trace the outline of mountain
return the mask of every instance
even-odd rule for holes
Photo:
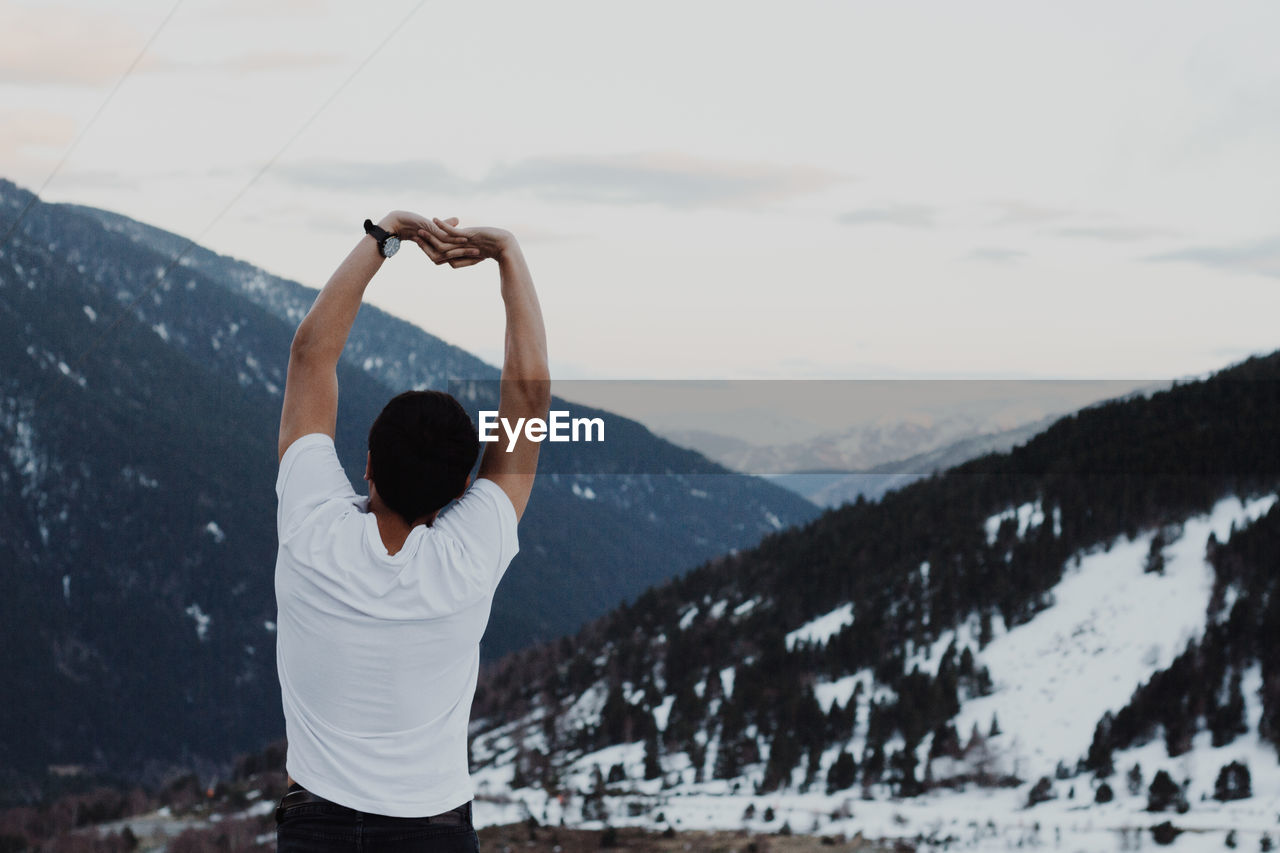
[[[1046,417],[1032,423],[1009,429],[969,436],[935,449],[915,454],[904,459],[885,462],[864,470],[852,472],[806,472],[769,476],[770,481],[800,494],[819,506],[831,508],[856,501],[860,496],[868,500],[877,500],[888,492],[935,473],[941,472],[977,457],[996,452],[1005,452],[1033,437],[1053,423],[1056,417]]]
[[[713,413],[684,412],[678,421],[670,414],[657,415],[657,431],[667,439],[698,451],[736,472],[772,476],[811,472],[866,472],[906,460],[926,461],[929,454],[941,454],[932,460],[948,467],[978,455],[983,442],[991,442],[986,451],[1009,449],[1013,438],[1027,439],[1064,413],[1133,391],[1136,383],[1117,381],[969,380],[810,380],[745,382],[730,391],[709,387],[708,398],[714,401],[715,418],[709,426],[701,424]],[[722,409],[737,419],[739,434],[724,435]]]
[[[1052,844],[1055,831],[1079,849],[1111,849],[1117,834],[1154,832],[1161,839],[1193,827],[1220,846],[1230,831],[1257,850],[1280,805],[1280,663],[1274,639],[1280,635],[1280,441],[1280,352],[1192,382],[1091,407],[1065,417],[1010,452],[986,455],[886,494],[880,502],[856,501],[741,552],[711,561],[585,627],[576,639],[518,652],[487,669],[477,699],[472,754],[480,789],[510,810],[553,822],[734,827],[909,837],[981,850]]]
[[[35,202],[0,254],[0,563],[6,593],[0,605],[7,696],[0,706],[0,784],[17,785],[50,766],[99,768],[154,779],[176,763],[203,771],[278,736],[282,728],[274,666],[275,438],[289,342],[315,292],[197,247],[173,265],[186,240],[105,211]],[[607,441],[589,448],[548,444],[540,477],[521,529],[521,549],[498,593],[483,650],[489,657],[567,632],[646,588],[715,555],[753,544],[764,534],[814,517],[813,507],[784,489],[733,473],[654,436],[634,421],[573,406],[575,415],[599,414],[608,420]],[[460,379],[473,408],[492,401],[496,369],[402,321],[367,305],[361,312],[339,371],[342,390],[337,445],[349,475],[360,483],[368,424],[391,395],[408,387],[445,387]],[[33,197],[0,181],[0,228],[6,229]]]

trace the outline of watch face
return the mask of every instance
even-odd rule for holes
[[[382,246],[382,253],[385,258],[390,258],[399,250],[401,242],[399,238],[392,236],[386,238]]]

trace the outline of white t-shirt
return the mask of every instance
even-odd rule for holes
[[[497,484],[481,478],[429,527],[415,526],[398,553],[388,556],[366,497],[357,496],[339,463],[331,437],[311,433],[292,443],[281,461],[277,483],[279,545],[275,576],[277,603],[277,658],[288,742],[287,770],[294,780],[313,793],[357,810],[390,816],[417,817],[442,813],[472,799],[467,743],[469,716],[479,668],[479,641],[486,627],[495,588],[518,549],[516,514],[509,499]]]

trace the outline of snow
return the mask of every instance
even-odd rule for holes
[[[735,683],[736,671],[736,667],[728,667],[720,671],[719,675],[724,696],[727,698],[732,698]]]
[[[212,621],[210,616],[205,613],[196,602],[186,608],[185,613],[193,619],[195,623],[197,638],[201,641],[205,641],[207,638],[209,627]]]
[[[655,707],[653,711],[653,715],[656,728],[660,731],[665,731],[667,726],[669,715],[675,699],[674,695],[669,695],[663,698],[662,703]]]
[[[687,630],[699,613],[699,608],[695,605],[688,608],[681,616],[679,626],[680,630]]]
[[[571,483],[571,488],[574,495],[587,500],[594,500],[597,496],[595,492],[588,486],[580,486],[577,482]]]
[[[245,817],[259,817],[274,813],[276,806],[276,802],[269,800],[262,800],[246,809],[242,814]]]
[[[64,574],[62,577],[62,584],[64,599],[68,604],[70,601],[70,594],[71,580],[70,575]]]
[[[1186,520],[1181,538],[1167,547],[1165,573],[1145,573],[1143,568],[1155,531],[1082,557],[1078,568],[1070,568],[1051,594],[1055,603],[1030,621],[995,638],[976,658],[990,669],[995,688],[992,695],[965,701],[955,723],[963,737],[975,723],[985,732],[994,713],[1005,732],[1018,734],[1001,737],[1001,746],[1011,751],[1016,774],[1024,778],[1050,773],[1060,759],[1071,765],[1088,749],[1097,722],[1104,712],[1124,707],[1135,689],[1184,650],[1189,639],[1201,635],[1214,575],[1203,556],[1210,531],[1224,541],[1234,521],[1238,526],[1263,514],[1277,498],[1272,496],[1243,503],[1235,497],[1219,501],[1209,514]]]
[[[1018,538],[1024,537],[1029,528],[1043,524],[1045,517],[1040,501],[1032,503],[1025,503],[1016,508],[1011,508],[990,517],[984,522],[984,527],[988,545],[994,544],[1001,524],[1007,519],[1017,519],[1018,525]],[[1060,536],[1060,513],[1055,509],[1055,534]]]
[[[1089,853],[1156,848],[1149,829],[1168,820],[1184,832],[1169,849],[1189,853],[1222,850],[1229,829],[1237,832],[1237,850],[1258,850],[1264,832],[1280,841],[1280,767],[1274,746],[1259,739],[1261,672],[1256,665],[1242,674],[1249,733],[1222,747],[1213,748],[1208,732],[1198,733],[1188,754],[1169,759],[1162,738],[1115,755],[1114,803],[1095,805],[1094,779],[1084,775],[1052,781],[1055,799],[1027,808],[1029,787],[1063,760],[1071,767],[1086,750],[1100,715],[1126,705],[1135,687],[1172,661],[1202,629],[1214,574],[1203,558],[1209,534],[1225,541],[1233,523],[1238,527],[1262,515],[1278,500],[1275,495],[1253,500],[1224,499],[1205,514],[1185,520],[1181,536],[1167,546],[1164,573],[1146,574],[1143,568],[1154,531],[1073,557],[1051,595],[1052,604],[1027,623],[1008,628],[995,618],[993,641],[978,651],[976,618],[911,651],[907,664],[933,671],[947,646],[970,647],[995,680],[993,695],[965,700],[955,723],[963,740],[975,722],[984,733],[996,715],[1005,733],[988,739],[993,767],[1014,771],[1024,782],[1015,788],[937,788],[919,798],[895,799],[879,786],[872,801],[862,799],[858,788],[825,795],[821,781],[803,794],[796,785],[763,796],[754,792],[763,764],[749,766],[739,779],[696,782],[684,752],[662,754],[663,780],[643,781],[643,743],[617,744],[586,754],[569,754],[561,799],[533,789],[510,790],[510,758],[477,770],[476,826],[517,822],[531,816],[544,823],[599,828],[600,820],[585,820],[583,803],[597,765],[605,775],[615,763],[623,766],[628,780],[610,787],[604,805],[609,825],[773,833],[786,824],[796,833],[904,840],[920,853],[963,850],[978,853],[1033,848]],[[864,729],[867,698],[884,690],[867,670],[814,684],[814,696],[825,712],[836,702],[847,705],[861,683],[857,729]],[[1161,768],[1179,782],[1190,778],[1188,814],[1146,813],[1146,787]],[[1223,805],[1211,799],[1219,768],[1236,760],[1249,766],[1254,796]],[[853,620],[852,607],[845,604],[791,632],[787,642],[824,642]],[[604,685],[598,684],[569,711],[569,717],[586,722],[604,701]],[[1011,511],[1024,531],[1048,516],[1029,504]],[[1126,792],[1123,775],[1136,763],[1143,769],[1144,783],[1136,797]],[[825,751],[822,774],[845,745],[858,752],[858,738]],[[732,694],[735,669],[729,666],[718,673],[726,695]],[[668,695],[653,712],[663,729],[673,700]],[[718,618],[729,605],[707,599],[700,604]],[[716,743],[701,733],[709,764],[715,761]],[[700,610],[692,605],[681,616],[687,628]]]
[[[843,707],[847,706],[858,684],[862,682],[864,694],[869,696],[873,685],[873,676],[870,670],[865,670],[856,674],[846,676],[831,682],[823,681],[816,682],[813,689],[816,700],[825,714],[829,712],[833,703],[837,703]]]
[[[225,539],[225,533],[215,521],[209,521],[203,530],[210,535],[216,544],[221,544]]]
[[[785,638],[786,648],[791,651],[799,642],[814,645],[824,645],[834,635],[853,623],[853,603],[847,603],[814,619],[802,626],[788,633]]]
[[[36,447],[36,434],[34,428],[28,421],[18,417],[10,416],[6,421],[12,436],[8,449],[9,456],[14,466],[27,481],[22,493],[24,497],[30,495],[32,490],[37,486],[43,461]]]
[[[578,698],[562,716],[563,723],[569,731],[576,728],[597,725],[607,697],[607,688],[604,683],[598,682],[582,694]]]
[[[87,318],[92,322],[96,322],[97,318],[97,315],[93,308],[87,305],[83,305],[83,310]]]
[[[164,341],[167,342],[170,340],[170,335],[164,323],[162,322],[152,326],[153,331]]]

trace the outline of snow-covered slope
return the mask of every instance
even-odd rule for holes
[[[532,787],[511,789],[516,761],[548,748],[539,707],[519,721],[486,731],[481,720],[473,750],[479,822],[487,824],[526,819],[590,826],[605,824],[659,827],[775,830],[915,839],[922,849],[992,851],[1028,847],[1086,851],[1128,850],[1154,844],[1150,829],[1172,819],[1180,831],[1172,850],[1222,850],[1231,831],[1240,850],[1258,850],[1264,836],[1280,842],[1280,768],[1275,747],[1258,738],[1262,677],[1256,665],[1243,675],[1248,733],[1216,748],[1205,731],[1194,736],[1191,751],[1170,759],[1161,738],[1115,755],[1117,774],[1108,781],[1116,799],[1095,803],[1099,780],[1077,770],[1102,715],[1124,707],[1137,688],[1203,635],[1215,576],[1205,552],[1211,535],[1220,542],[1266,513],[1278,500],[1273,494],[1247,499],[1225,497],[1210,510],[1161,529],[1166,541],[1163,571],[1147,571],[1155,529],[1072,555],[1062,579],[1049,593],[1051,604],[1029,621],[1007,630],[997,618],[990,641],[979,650],[976,618],[914,652],[907,665],[935,673],[947,646],[975,649],[975,664],[990,671],[992,691],[966,697],[953,721],[967,747],[962,756],[929,758],[930,736],[918,748],[921,772],[937,786],[917,798],[894,798],[885,784],[825,793],[822,781],[842,747],[826,749],[817,781],[807,787],[798,768],[789,785],[768,794],[758,793],[767,751],[736,779],[698,781],[686,752],[661,754],[661,777],[645,780],[646,743],[618,743],[587,753],[564,752],[558,796]],[[851,739],[842,748],[861,756],[870,699],[880,696],[870,670],[810,685],[823,710],[856,698],[859,704]],[[803,624],[788,627],[786,645],[826,643],[858,616],[847,602]],[[1148,784],[1161,769],[1182,785],[1190,811],[1179,815],[1146,812]],[[1248,766],[1252,777],[1252,797],[1224,804],[1212,799],[1219,769],[1235,760]],[[589,726],[599,721],[607,690],[601,682],[558,720],[562,728]],[[994,533],[1003,518],[1017,519],[1022,536],[1053,517],[1029,504],[997,514],[984,526]],[[1006,787],[980,787],[971,781],[976,771],[1019,781]],[[1049,777],[1046,801],[1029,808],[1029,791],[1041,777]],[[666,695],[658,705],[658,729],[663,729],[674,697]],[[722,674],[723,695],[732,695],[732,667]],[[1137,764],[1142,780],[1130,790],[1127,775]],[[712,764],[717,746],[714,734],[704,738]],[[684,629],[696,614],[691,608],[680,622]]]

